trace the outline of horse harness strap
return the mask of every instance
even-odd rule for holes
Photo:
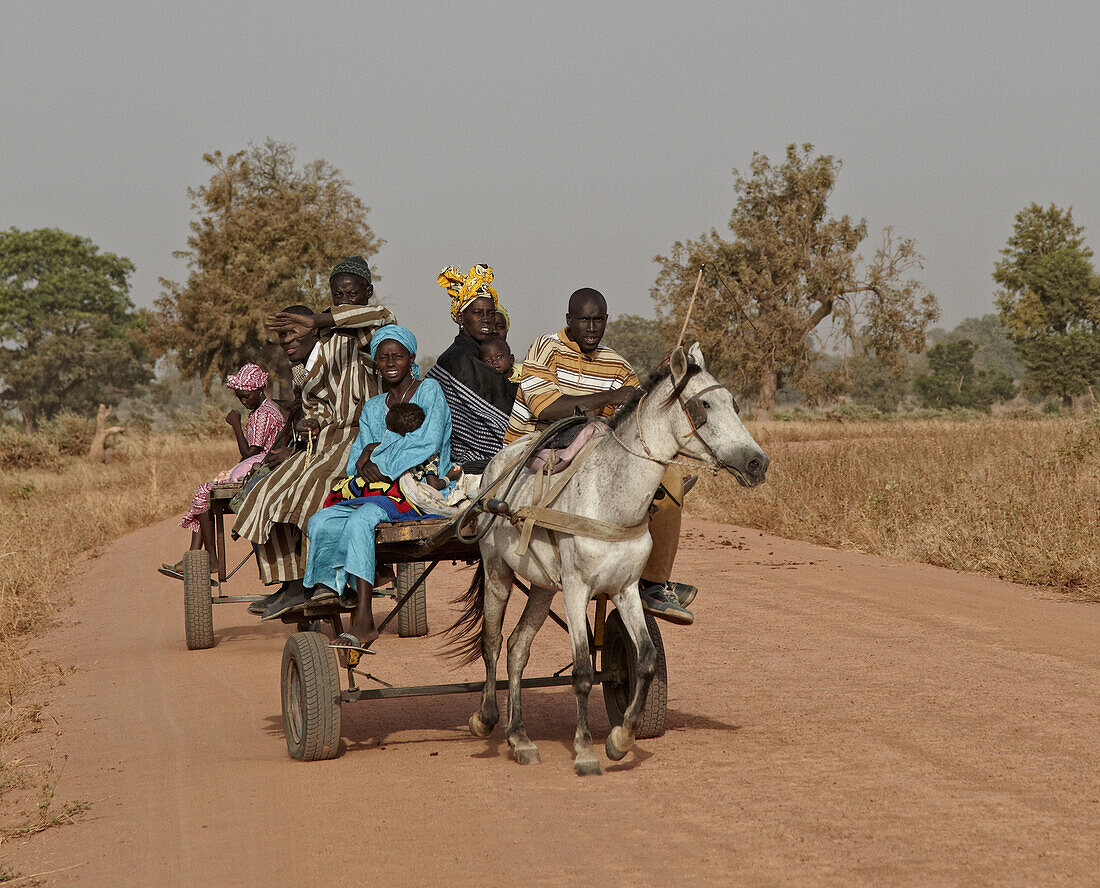
[[[552,475],[553,461],[549,461],[538,473],[535,483],[534,505],[517,508],[509,520],[520,526],[520,535],[515,554],[520,558],[527,552],[534,527],[541,527],[549,530],[611,542],[636,539],[648,531],[648,519],[636,525],[627,527],[548,508],[558,497],[584,461],[601,439],[602,435],[594,434],[563,472],[555,478],[554,483],[544,492],[545,481]]]
[[[649,522],[645,521],[630,527],[575,515],[557,510],[536,506],[525,506],[515,510],[515,517],[524,524],[524,534],[528,536],[527,527],[537,526],[553,531],[605,541],[614,542],[636,539],[648,532]],[[527,546],[521,541],[522,551],[517,546],[517,555],[523,556]]]

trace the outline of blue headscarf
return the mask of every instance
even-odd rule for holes
[[[408,351],[415,361],[417,349],[417,342],[413,333],[408,329],[400,325],[390,324],[382,327],[373,335],[370,345],[370,355],[373,360],[381,343],[387,340],[392,340],[398,342]],[[419,367],[414,363],[412,369],[412,375],[414,379],[420,379]]]

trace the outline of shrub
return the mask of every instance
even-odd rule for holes
[[[19,469],[36,469],[57,470],[64,464],[64,458],[54,443],[42,434],[29,434],[11,425],[0,425],[0,468],[9,471]]]

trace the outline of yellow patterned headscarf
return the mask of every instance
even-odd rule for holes
[[[454,265],[443,268],[437,279],[438,285],[446,289],[451,298],[451,317],[457,324],[459,314],[470,302],[479,297],[491,298],[495,306],[499,305],[498,294],[491,284],[494,275],[491,267],[483,265],[474,265],[465,276]]]

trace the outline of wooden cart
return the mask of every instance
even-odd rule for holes
[[[281,694],[285,736],[290,756],[301,761],[331,759],[341,753],[341,706],[357,702],[389,698],[482,692],[483,681],[397,687],[358,667],[363,662],[354,651],[334,649],[331,641],[323,632],[311,630],[294,633],[285,643],[281,667]],[[436,538],[448,525],[445,519],[423,519],[379,524],[376,537],[377,563],[424,566],[419,575],[399,594],[392,610],[379,625],[380,632],[422,591],[428,577],[441,561],[463,561],[472,565],[480,560],[479,548],[449,536],[426,552],[425,543]],[[597,596],[594,615],[589,621],[589,641],[596,675],[593,683],[602,685],[606,712],[613,726],[620,724],[636,683],[636,652],[616,610],[608,612],[606,595]],[[646,614],[646,624],[656,649],[658,664],[637,735],[640,739],[658,736],[664,732],[667,707],[667,669],[661,633],[655,620]],[[523,679],[523,688],[567,686],[572,682],[570,662],[551,675]],[[342,632],[342,609],[336,604],[306,610],[307,619],[327,621],[336,637]],[[566,630],[565,620],[551,609],[549,618]],[[516,586],[526,594],[529,590],[518,580]],[[359,680],[363,679],[371,685],[361,688]]]
[[[230,502],[243,486],[242,482],[228,482],[214,486],[210,494],[210,508],[215,530],[215,553],[204,550],[188,550],[183,559],[184,605],[184,624],[186,645],[190,651],[212,648],[215,644],[212,611],[213,604],[250,603],[264,597],[259,595],[232,595],[227,593],[227,583],[254,555],[252,550],[231,569],[227,569],[227,552],[225,530],[225,516],[232,513]],[[424,573],[424,564],[413,561],[401,564],[396,573],[396,582],[391,597],[401,597],[407,602],[398,614],[398,633],[403,637],[418,637],[428,634],[426,587],[422,582],[411,597],[404,595]],[[214,560],[215,579],[211,579],[211,556]],[[304,629],[311,621],[303,621]]]

